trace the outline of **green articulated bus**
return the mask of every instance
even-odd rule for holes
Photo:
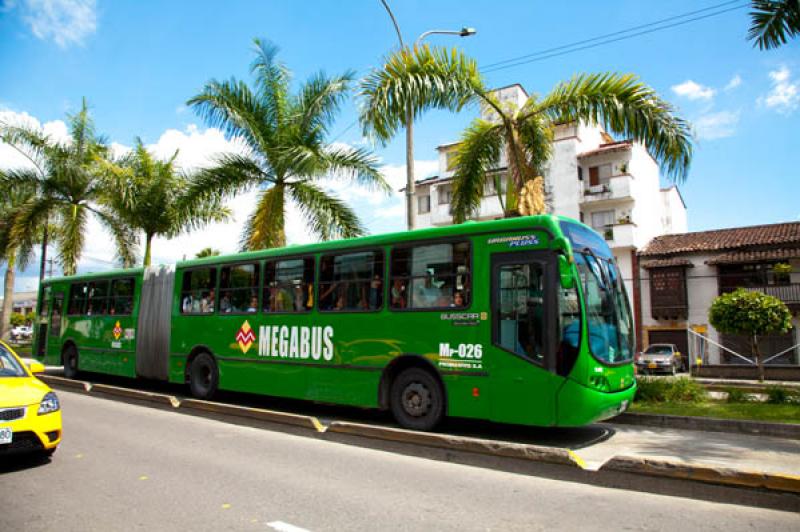
[[[218,389],[390,410],[402,427],[431,430],[445,415],[539,426],[579,426],[611,417],[625,410],[635,393],[632,319],[620,272],[604,239],[588,227],[568,218],[545,215],[465,224],[185,261],[174,265],[47,279],[40,288],[34,354],[48,365],[63,365],[66,377],[75,377],[79,370],[187,384],[194,397],[210,399]]]

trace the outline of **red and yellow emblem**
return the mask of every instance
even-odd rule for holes
[[[119,339],[123,332],[123,330],[119,321],[116,321],[116,323],[113,329],[113,335],[116,341]]]
[[[255,334],[251,328],[248,321],[245,321],[241,328],[238,331],[235,338],[242,352],[246,354],[256,339]]]

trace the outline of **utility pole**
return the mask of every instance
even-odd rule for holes
[[[405,189],[406,201],[407,229],[412,231],[416,226],[416,214],[414,202],[415,188],[414,156],[413,149],[413,112],[411,104],[409,103],[406,110],[406,168],[407,180]],[[415,50],[420,45],[423,39],[432,34],[441,34],[458,35],[462,37],[472,36],[477,32],[474,28],[463,27],[460,31],[442,30],[431,30],[424,32],[418,37],[414,43]],[[399,26],[386,0],[381,1],[391,20],[395,29],[401,49],[406,49]]]

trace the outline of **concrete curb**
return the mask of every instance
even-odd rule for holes
[[[345,434],[369,438],[448,449],[449,450],[460,451],[564,465],[584,467],[582,459],[567,449],[538,446],[534,445],[432,433],[424,433],[395,428],[360,424],[356,423],[334,421],[328,427],[327,432]]]
[[[786,475],[770,473],[744,471],[727,468],[720,468],[699,464],[685,464],[637,457],[623,456],[616,456],[604,464],[599,470],[600,472],[611,471],[670,478],[731,486],[800,494],[800,476]]]
[[[193,399],[185,399],[180,402],[180,410],[194,410],[221,415],[240,417],[275,423],[297,426],[313,430],[317,432],[325,432],[326,428],[316,417],[268,410]]]
[[[36,374],[35,377],[51,386],[61,388],[88,393],[90,392],[93,386],[91,383],[87,382],[74,380],[61,377],[43,374]]]
[[[108,395],[122,397],[129,399],[154,403],[174,408],[178,408],[182,403],[175,396],[127,388],[101,384],[95,384],[91,386],[90,394],[95,395]]]
[[[625,424],[687,430],[737,433],[777,437],[791,439],[800,439],[800,425],[796,424],[771,423],[746,420],[738,420],[715,418],[636,413],[623,413],[607,422],[614,424]]]

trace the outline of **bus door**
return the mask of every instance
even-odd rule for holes
[[[558,282],[556,257],[551,251],[522,251],[492,254],[491,261],[492,344],[497,355],[491,371],[494,389],[492,395],[493,420],[515,423],[550,425],[555,422],[555,398],[559,380],[555,374],[555,330],[556,286]]]
[[[46,353],[47,330],[48,328],[47,323],[50,316],[50,312],[52,293],[51,287],[47,286],[40,291],[40,298],[38,302],[39,307],[37,310],[35,325],[35,340],[36,344],[34,357],[41,361]]]
[[[60,360],[61,339],[63,316],[63,312],[64,292],[54,292],[51,302],[50,308],[49,327],[43,345],[46,343],[46,349],[45,353],[56,357]]]

